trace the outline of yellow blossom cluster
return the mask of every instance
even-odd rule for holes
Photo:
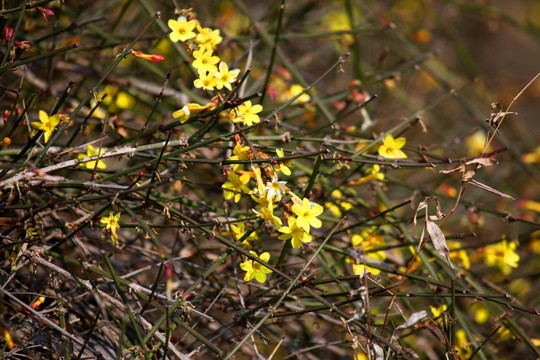
[[[170,19],[167,26],[173,31],[169,34],[170,41],[188,43],[187,47],[190,51],[193,58],[192,65],[197,72],[197,77],[194,81],[194,87],[210,91],[226,89],[232,92],[232,85],[236,80],[240,71],[239,69],[230,69],[226,62],[222,61],[215,51],[222,40],[219,30],[201,26],[191,13],[183,11],[183,15],[176,20]],[[250,100],[246,102],[235,108],[223,113],[221,117],[230,119],[237,123],[242,123],[249,125],[260,121],[257,113],[263,110],[261,105],[252,106]],[[204,105],[189,103],[173,113],[173,118],[179,118],[181,123],[185,123],[192,115],[204,113],[215,109],[219,104],[220,97],[216,96],[211,101]]]
[[[200,23],[195,19],[187,19],[192,16],[188,12],[187,16],[181,16],[177,20],[171,19],[168,22],[168,26],[172,31],[169,35],[170,40],[174,42],[185,42],[192,41],[190,48],[198,47],[192,53],[193,59],[192,66],[198,71],[198,77],[194,82],[195,87],[211,91],[225,88],[232,92],[232,84],[236,79],[240,71],[239,69],[229,69],[228,65],[219,58],[214,52],[218,44],[222,42],[222,38],[219,30],[206,27],[202,27]]]
[[[308,243],[312,241],[311,229],[322,227],[322,222],[317,218],[323,213],[323,207],[304,198],[297,196],[291,189],[286,186],[286,181],[279,180],[279,174],[290,175],[291,171],[288,166],[288,161],[277,160],[284,157],[284,149],[276,149],[277,159],[266,165],[256,166],[252,164],[249,170],[244,170],[244,164],[234,162],[251,160],[256,157],[266,159],[268,155],[259,150],[255,155],[249,146],[241,143],[240,138],[236,138],[236,144],[233,149],[233,155],[228,160],[233,162],[227,170],[227,181],[222,186],[226,200],[232,199],[238,203],[244,194],[255,202],[253,213],[281,234],[277,239],[290,241],[293,248],[300,248],[303,243]],[[244,280],[248,281],[254,279],[260,282],[265,282],[269,269],[252,260],[247,260],[241,264],[241,268],[246,271]],[[241,222],[231,227],[237,241],[246,233],[245,223]],[[259,258],[264,261],[268,261],[270,256],[266,251]],[[255,240],[259,238],[252,233],[246,240]],[[242,242],[250,247],[250,243]],[[253,256],[257,256],[255,251]]]
[[[517,268],[520,257],[515,251],[516,249],[516,243],[507,241],[504,237],[501,242],[499,242],[489,245],[484,248],[484,259],[485,263],[489,266],[497,266],[501,271],[504,275],[508,275],[512,272],[513,268]]]
[[[255,166],[245,169],[242,161],[248,161],[256,158],[267,159],[271,157],[259,150],[255,155],[252,146],[236,136],[232,155],[228,160],[232,164],[225,169],[227,180],[222,186],[225,200],[232,200],[237,204],[245,196],[255,202],[252,212],[281,234],[278,239],[290,241],[293,248],[300,248],[301,245],[312,241],[311,228],[321,228],[322,223],[317,217],[323,213],[323,207],[295,194],[286,185],[286,181],[279,180],[279,174],[292,175],[287,161],[275,160],[266,165]],[[198,77],[194,82],[195,87],[210,91],[226,89],[232,92],[232,86],[241,70],[236,69],[232,70],[214,52],[222,39],[218,30],[202,27],[189,11],[183,11],[181,17],[176,20],[169,20],[168,25],[172,32],[169,35],[171,42],[189,42],[187,49],[194,49],[191,53],[193,58],[192,67],[197,70]],[[247,100],[218,114],[223,119],[239,125],[250,126],[261,122],[259,115],[264,108]],[[222,97],[219,93],[206,106],[193,103],[187,104],[173,114],[182,123],[186,122],[192,114],[201,114],[216,109]],[[261,283],[265,281],[270,270],[253,259],[248,259],[239,266],[246,272],[244,280],[248,281],[255,279]],[[253,231],[246,237],[247,227],[245,222],[241,221],[231,225],[229,233],[237,240],[244,238],[242,244],[251,248],[250,241],[258,240],[258,235]],[[253,250],[252,255],[265,262],[270,261],[270,254],[264,251],[260,256]],[[277,158],[284,158],[284,149],[276,149]],[[277,213],[278,208],[282,214]]]

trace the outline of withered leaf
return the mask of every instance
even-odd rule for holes
[[[437,252],[446,258],[453,270],[454,268],[452,263],[450,260],[449,253],[449,249],[447,245],[445,237],[441,229],[436,223],[431,221],[426,221],[426,227],[432,241]]]
[[[402,330],[409,328],[413,326],[419,322],[419,321],[428,316],[427,312],[425,310],[421,310],[421,311],[411,314],[409,318],[406,322],[399,326],[395,328],[394,333],[393,333],[391,338],[391,342],[394,342],[400,335]]]
[[[465,170],[465,166],[462,164],[457,167],[453,169],[445,170],[440,170],[439,173],[445,173],[443,174],[459,171],[464,172]]]
[[[500,196],[514,200],[514,198],[509,195],[508,195],[497,190],[488,186],[473,179],[472,179],[467,182],[469,183],[485,190]]]
[[[417,216],[419,211],[427,208],[427,198],[423,200],[419,203],[419,204],[415,213],[413,220],[414,225],[416,225],[417,221]]]
[[[474,171],[467,171],[467,172],[463,174],[462,179],[463,182],[468,181],[474,177],[475,173]]]
[[[410,315],[409,319],[404,323],[396,328],[396,330],[399,330],[409,328],[413,326],[417,323],[424,318],[428,316],[427,312],[424,310],[417,312]]]
[[[496,159],[492,158],[477,158],[470,160],[465,163],[466,165],[475,164],[479,164],[486,167],[491,166],[498,164],[498,162]]]
[[[375,360],[384,360],[384,351],[382,347],[375,343],[373,343],[373,348],[375,355]]]

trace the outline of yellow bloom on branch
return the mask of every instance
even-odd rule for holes
[[[237,112],[237,117],[232,121],[235,123],[242,123],[246,126],[250,126],[255,123],[259,123],[260,119],[257,114],[261,112],[263,108],[260,104],[252,105],[251,101],[247,101],[239,106],[238,105]]]
[[[220,42],[221,44],[222,38],[220,35],[220,30],[217,29],[215,30],[210,29],[212,28],[197,26],[198,34],[194,40],[201,50],[202,49],[213,51]]]
[[[238,222],[240,223],[230,225],[232,232],[233,230],[234,236],[237,241],[243,237],[246,233],[245,223],[243,222]],[[258,234],[254,231],[249,234],[246,239],[243,240],[242,244],[250,247],[252,246],[249,244],[249,240],[250,241],[258,240]]]
[[[249,174],[245,173],[240,176],[237,175],[234,171],[230,171],[228,175],[228,179],[229,181],[223,184],[222,188],[226,190],[224,193],[224,197],[226,200],[230,199],[234,197],[234,202],[238,203],[241,197],[241,193],[249,193],[249,189],[244,185],[249,182],[250,178]]]
[[[367,175],[355,180],[348,181],[348,185],[357,185],[365,183],[374,180],[384,181],[385,177],[385,175],[379,171],[381,170],[380,165],[376,164],[367,169],[366,172]]]
[[[470,260],[467,253],[464,249],[461,249],[461,245],[459,242],[455,241],[447,241],[447,244],[450,250],[451,250],[450,254],[450,258],[452,262],[460,264],[466,269],[470,269]]]
[[[216,87],[218,90],[224,87],[231,91],[233,90],[231,84],[235,81],[240,71],[239,69],[229,70],[228,65],[224,62],[219,63],[219,70],[213,74],[216,80]],[[261,109],[262,111],[262,106]]]
[[[289,176],[291,175],[291,171],[287,165],[291,162],[289,161],[285,161],[283,162],[279,162],[275,168],[279,171],[281,171],[284,175]],[[285,156],[284,151],[282,148],[280,149],[276,149],[276,155],[281,158]]]
[[[36,129],[44,132],[45,143],[47,143],[55,128],[60,122],[60,115],[58,114],[49,117],[45,111],[41,110],[39,112],[39,122],[31,122],[31,126]]]
[[[313,204],[306,198],[304,198],[301,203],[296,203],[292,206],[292,210],[297,216],[296,222],[299,227],[303,228],[306,232],[310,233],[310,226],[315,228],[319,228],[322,226],[322,222],[316,217],[322,214],[324,210],[322,206],[317,204]]]
[[[192,54],[195,60],[193,61],[192,65],[200,74],[204,74],[208,72],[212,73],[217,72],[218,69],[216,65],[221,59],[217,56],[213,56],[212,51],[206,51],[203,49],[199,50],[195,50]]]
[[[441,316],[447,309],[447,305],[445,304],[443,304],[438,307],[435,307],[430,305],[429,307],[433,315],[433,318],[437,318]]]
[[[378,275],[382,272],[378,268],[372,267],[368,265],[367,266],[362,263],[359,258],[360,262],[352,264],[353,274],[360,276],[364,276],[366,272],[370,271],[369,272],[374,275]],[[366,260],[373,260],[378,262],[382,262],[386,259],[386,255],[381,251],[370,253],[366,254]]]
[[[204,90],[215,90],[213,89],[217,86],[216,78],[213,73],[209,72],[211,73],[199,73],[199,78],[194,81],[194,86],[197,88],[201,88]]]
[[[78,155],[78,159],[83,159],[87,157],[90,157],[102,154],[103,153],[103,149],[96,151],[93,146],[89,144],[88,146],[87,144],[87,153],[85,154],[80,154]],[[95,167],[96,162],[94,159],[93,161],[89,161],[81,164],[83,166],[93,170]],[[98,160],[97,164],[97,168],[101,169],[105,169],[106,165],[102,160]]]
[[[250,147],[248,146],[244,146],[239,142],[238,141],[233,149],[233,153],[234,155],[227,160],[231,160],[246,161],[251,159],[250,152]],[[242,164],[233,164],[233,170],[236,170],[235,171],[241,167],[242,167]]]
[[[121,214],[120,212],[114,215],[111,211],[109,215],[109,216],[101,219],[100,224],[103,227],[110,231],[111,237],[113,244],[117,244],[118,242],[118,236],[116,231],[120,226],[118,221],[119,221]]]
[[[387,158],[391,158],[398,159],[407,158],[407,156],[401,149],[405,144],[407,140],[403,137],[399,137],[401,138],[394,139],[392,135],[388,134],[384,139],[378,150],[379,155]]]
[[[196,103],[189,103],[185,105],[181,109],[174,112],[172,114],[174,118],[180,118],[180,123],[184,123],[189,119],[192,114],[197,114],[212,110],[216,108],[219,100],[216,96],[212,101],[205,105],[200,105]]]
[[[280,218],[274,215],[273,211],[274,207],[274,205],[271,200],[267,200],[267,206],[260,206],[262,205],[257,206],[257,209],[252,209],[252,210],[256,215],[256,216],[261,218],[277,228],[278,230],[281,228],[282,222]]]
[[[290,216],[288,220],[288,226],[283,226],[278,230],[283,234],[278,237],[278,239],[283,240],[291,239],[292,246],[296,249],[300,248],[302,243],[308,243],[312,241],[312,237],[309,233],[305,232],[303,228],[297,226],[297,222],[295,217]]]
[[[517,268],[520,257],[515,251],[517,245],[513,242],[509,242],[504,238],[503,241],[490,245],[486,246],[484,250],[484,262],[489,266],[496,266],[500,269],[503,274],[507,275],[511,273],[513,268]]]
[[[173,31],[169,35],[170,40],[174,42],[178,42],[179,41],[183,42],[196,37],[196,33],[193,31],[198,21],[192,20],[188,21],[184,18],[180,18],[179,20],[175,20],[171,19],[168,22],[168,27]]]
[[[261,264],[253,260],[248,260],[240,264],[240,268],[246,272],[244,279],[246,281],[250,281],[254,278],[261,283],[265,283],[267,275],[273,271]],[[253,256],[258,258],[267,263],[270,259],[270,254],[267,252],[262,253],[259,257],[256,253],[257,252],[251,251],[250,252]]]

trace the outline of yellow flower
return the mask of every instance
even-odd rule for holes
[[[212,110],[217,107],[219,100],[216,96],[212,101],[205,105],[201,105],[194,103],[189,103],[185,105],[182,109],[176,111],[172,114],[174,118],[180,118],[181,123],[185,123],[189,119],[192,114],[197,114]]]
[[[360,235],[354,234],[351,238],[351,242],[353,246],[362,246],[362,248],[366,250],[373,249],[380,247],[384,245],[384,239],[382,235],[376,233],[377,228],[374,226],[363,230]]]
[[[275,166],[277,171],[281,171],[284,175],[289,176],[291,175],[291,171],[287,165],[291,162],[289,161],[283,161],[285,162],[280,162]],[[284,150],[282,148],[280,149],[276,149],[276,155],[281,158],[285,156],[284,154]]]
[[[360,235],[355,233],[351,238],[351,245],[361,247],[363,251],[376,249],[382,247],[384,244],[384,237],[380,234],[376,233],[377,228],[373,226],[368,229],[363,230]],[[368,266],[367,267],[362,263],[353,264],[353,272],[357,275],[363,275],[366,270],[369,270],[373,275],[377,275],[381,272],[379,269]],[[378,261],[383,261],[386,259],[386,255],[383,251],[367,252],[366,254],[366,258],[371,259]]]
[[[106,85],[104,89],[98,93],[97,98],[102,99],[102,104],[106,106],[108,111],[116,113],[123,109],[132,109],[136,104],[136,99],[131,95],[125,91],[121,91],[118,87],[110,85]],[[105,118],[106,112],[99,108],[94,112],[94,116],[103,119]],[[93,103],[92,105],[97,105],[97,103]]]
[[[217,72],[217,68],[216,64],[219,63],[220,59],[218,56],[213,56],[212,51],[207,51],[203,49],[198,50],[194,50],[192,54],[195,60],[193,61],[192,65],[200,74],[204,74],[208,72],[212,73]]]
[[[297,222],[295,217],[290,216],[288,220],[288,227],[286,226],[280,227],[279,231],[284,234],[277,238],[281,240],[286,240],[290,238],[292,246],[296,249],[300,248],[302,243],[308,243],[312,241],[312,237],[309,233],[305,232],[303,228],[297,226]]]
[[[479,302],[474,302],[468,309],[470,313],[474,314],[474,321],[479,324],[482,324],[488,321],[491,315],[489,311]]]
[[[198,45],[200,49],[210,50],[214,50],[219,43],[221,43],[222,39],[220,35],[220,30],[216,29],[215,31],[210,28],[197,26],[198,33],[194,41]]]
[[[273,214],[274,205],[271,200],[266,200],[268,201],[268,205],[264,207],[258,206],[257,205],[257,209],[252,209],[256,216],[261,218],[273,225],[279,230],[281,228],[282,222],[280,218],[279,218]]]
[[[267,275],[273,271],[253,260],[248,260],[240,264],[242,270],[246,271],[244,278],[245,281],[250,281],[254,278],[261,283],[265,283]],[[256,252],[250,251],[251,254],[256,257],[267,263],[270,259],[270,254],[267,252],[262,253],[260,256],[257,256]]]
[[[303,93],[303,94],[298,97],[299,98],[295,99],[294,103],[305,103],[310,101],[311,99],[310,95],[308,93],[304,93],[304,88],[300,85],[298,84],[294,84],[290,86],[290,88],[285,92],[286,96],[287,101],[288,100],[293,98],[301,93]]]
[[[379,147],[378,151],[379,155],[387,158],[391,158],[398,159],[407,158],[407,156],[401,149],[405,144],[407,140],[403,137],[399,137],[401,138],[394,139],[392,135],[388,134],[383,141],[383,144]]]
[[[362,263],[353,263],[352,266],[353,272],[355,275],[362,276],[368,271],[373,275],[377,275],[381,273],[381,270],[378,269],[370,266],[366,266]],[[368,259],[372,259],[378,261],[384,261],[386,257],[384,253],[385,252],[379,251],[377,252],[370,253],[365,257]]]
[[[526,153],[522,155],[522,158],[523,162],[528,163],[536,163],[540,162],[540,146],[538,146],[530,153]]]
[[[442,313],[446,311],[447,309],[447,305],[445,304],[440,305],[442,306],[436,307],[430,305],[429,307],[433,315],[433,318],[437,318],[442,315]]]
[[[250,160],[250,150],[249,146],[247,146],[243,147],[241,143],[239,142],[238,141],[233,149],[233,154],[235,154],[228,159],[229,160]],[[233,170],[236,170],[242,166],[242,164],[234,164],[233,166]]]
[[[233,90],[231,84],[235,81],[240,71],[239,69],[229,70],[228,65],[224,62],[219,63],[219,71],[214,73],[216,80],[216,87],[218,90],[224,87],[231,91]],[[262,111],[262,106],[261,109]]]
[[[455,241],[447,241],[447,244],[450,250],[450,258],[454,263],[458,263],[462,265],[466,269],[470,269],[470,261],[467,253],[464,249],[460,249],[461,248],[461,244],[459,242]],[[455,249],[459,249],[459,250],[455,250]]]
[[[515,251],[517,245],[513,242],[509,242],[505,239],[501,240],[503,241],[490,245],[486,246],[484,250],[484,262],[489,266],[496,266],[500,269],[503,274],[507,275],[511,273],[513,268],[517,268],[520,257]]]
[[[169,35],[171,41],[176,42],[180,41],[182,42],[196,37],[196,33],[193,31],[197,23],[198,22],[194,20],[188,21],[184,17],[177,20],[170,19],[168,22],[168,27],[173,31]]]
[[[5,340],[7,348],[10,350],[14,349],[15,345],[15,344],[8,329],[4,327],[3,329],[3,333]]]
[[[104,152],[102,148],[98,151],[97,152],[91,144],[87,145],[87,153],[85,154],[80,154],[78,155],[78,159],[83,159],[87,157],[91,157],[93,156],[100,155]],[[81,165],[93,170],[95,167],[96,162],[94,159],[93,161],[89,161],[81,164]],[[106,165],[102,160],[98,160],[97,164],[97,168],[101,169],[105,169]]]
[[[257,114],[262,111],[263,107],[259,104],[255,105],[252,105],[251,101],[247,101],[240,105],[237,109],[237,113],[238,113],[236,118],[232,120],[235,123],[242,123],[247,126],[251,126],[255,123],[259,123],[260,119]]]
[[[497,332],[499,339],[502,341],[514,340],[515,338],[515,337],[510,330],[510,329],[505,326],[503,326],[499,328]]]
[[[114,215],[111,211],[109,215],[109,216],[101,219],[100,224],[103,227],[110,231],[111,237],[112,242],[113,240],[113,244],[117,244],[118,242],[118,236],[116,231],[120,226],[118,222],[120,218],[121,214],[120,212]]]
[[[477,157],[481,154],[484,148],[486,141],[486,133],[482,130],[478,130],[473,134],[466,139],[465,142],[466,148],[467,146],[469,156]],[[487,146],[489,147],[484,152],[488,153],[492,151],[491,146]]]
[[[529,245],[532,251],[536,253],[536,254],[540,254],[540,230],[537,230],[531,234],[531,241]]]
[[[331,212],[334,216],[338,217],[342,217],[342,210],[349,211],[355,206],[351,203],[344,201],[348,198],[339,190],[337,189],[331,192],[332,198],[335,198],[334,202],[326,201],[325,205]]]
[[[224,191],[224,198],[227,200],[233,198],[236,203],[240,200],[242,192],[249,193],[249,189],[244,185],[249,182],[250,178],[249,174],[246,173],[241,175],[240,177],[233,171],[228,172],[228,179],[229,181],[223,184],[222,188],[228,191]]]
[[[349,181],[347,185],[357,185],[365,183],[373,180],[377,180],[382,181],[386,178],[384,174],[380,172],[380,167],[377,163],[371,167],[369,167],[366,172],[368,174],[356,180]]]
[[[317,204],[312,204],[307,198],[303,198],[302,203],[296,203],[292,206],[292,210],[297,216],[297,226],[303,228],[306,232],[310,233],[310,226],[315,228],[319,228],[322,226],[322,222],[316,217],[322,214],[324,210],[322,206]]]
[[[50,117],[49,117],[45,111],[41,110],[39,112],[39,118],[40,122],[32,122],[31,125],[34,128],[43,131],[45,139],[45,143],[47,143],[55,128],[59,124],[60,120],[59,114],[56,114]]]
[[[455,343],[456,350],[458,354],[461,359],[465,359],[469,357],[472,353],[472,351],[469,345],[469,341],[467,340],[467,336],[464,330],[460,329],[456,331],[456,345]]]
[[[265,199],[266,197],[266,189],[264,183],[262,179],[261,169],[252,165],[252,169],[257,181],[257,188],[254,192],[261,196],[264,194]]]
[[[201,88],[204,90],[214,90],[215,86],[217,85],[216,78],[213,73],[199,73],[199,78],[194,81],[194,86],[197,88]]]
[[[231,230],[233,231],[235,238],[237,241],[243,237],[246,232],[245,226],[245,222],[240,222],[235,225],[236,224],[231,224]],[[250,233],[250,235],[241,243],[244,245],[251,246],[248,241],[258,240],[258,236],[256,232],[254,231]]]

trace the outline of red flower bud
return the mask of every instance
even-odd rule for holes
[[[157,54],[146,54],[140,51],[135,51],[135,50],[131,53],[137,57],[152,61],[157,62],[165,60],[163,59],[165,58],[161,55]]]
[[[37,9],[41,12],[43,16],[45,21],[47,22],[49,21],[47,17],[48,16],[53,16],[55,15],[54,11],[50,10],[51,9],[44,8],[40,6],[37,6]]]
[[[4,35],[5,41],[9,43],[12,37],[14,32],[14,28],[10,27],[5,27],[4,30]]]

